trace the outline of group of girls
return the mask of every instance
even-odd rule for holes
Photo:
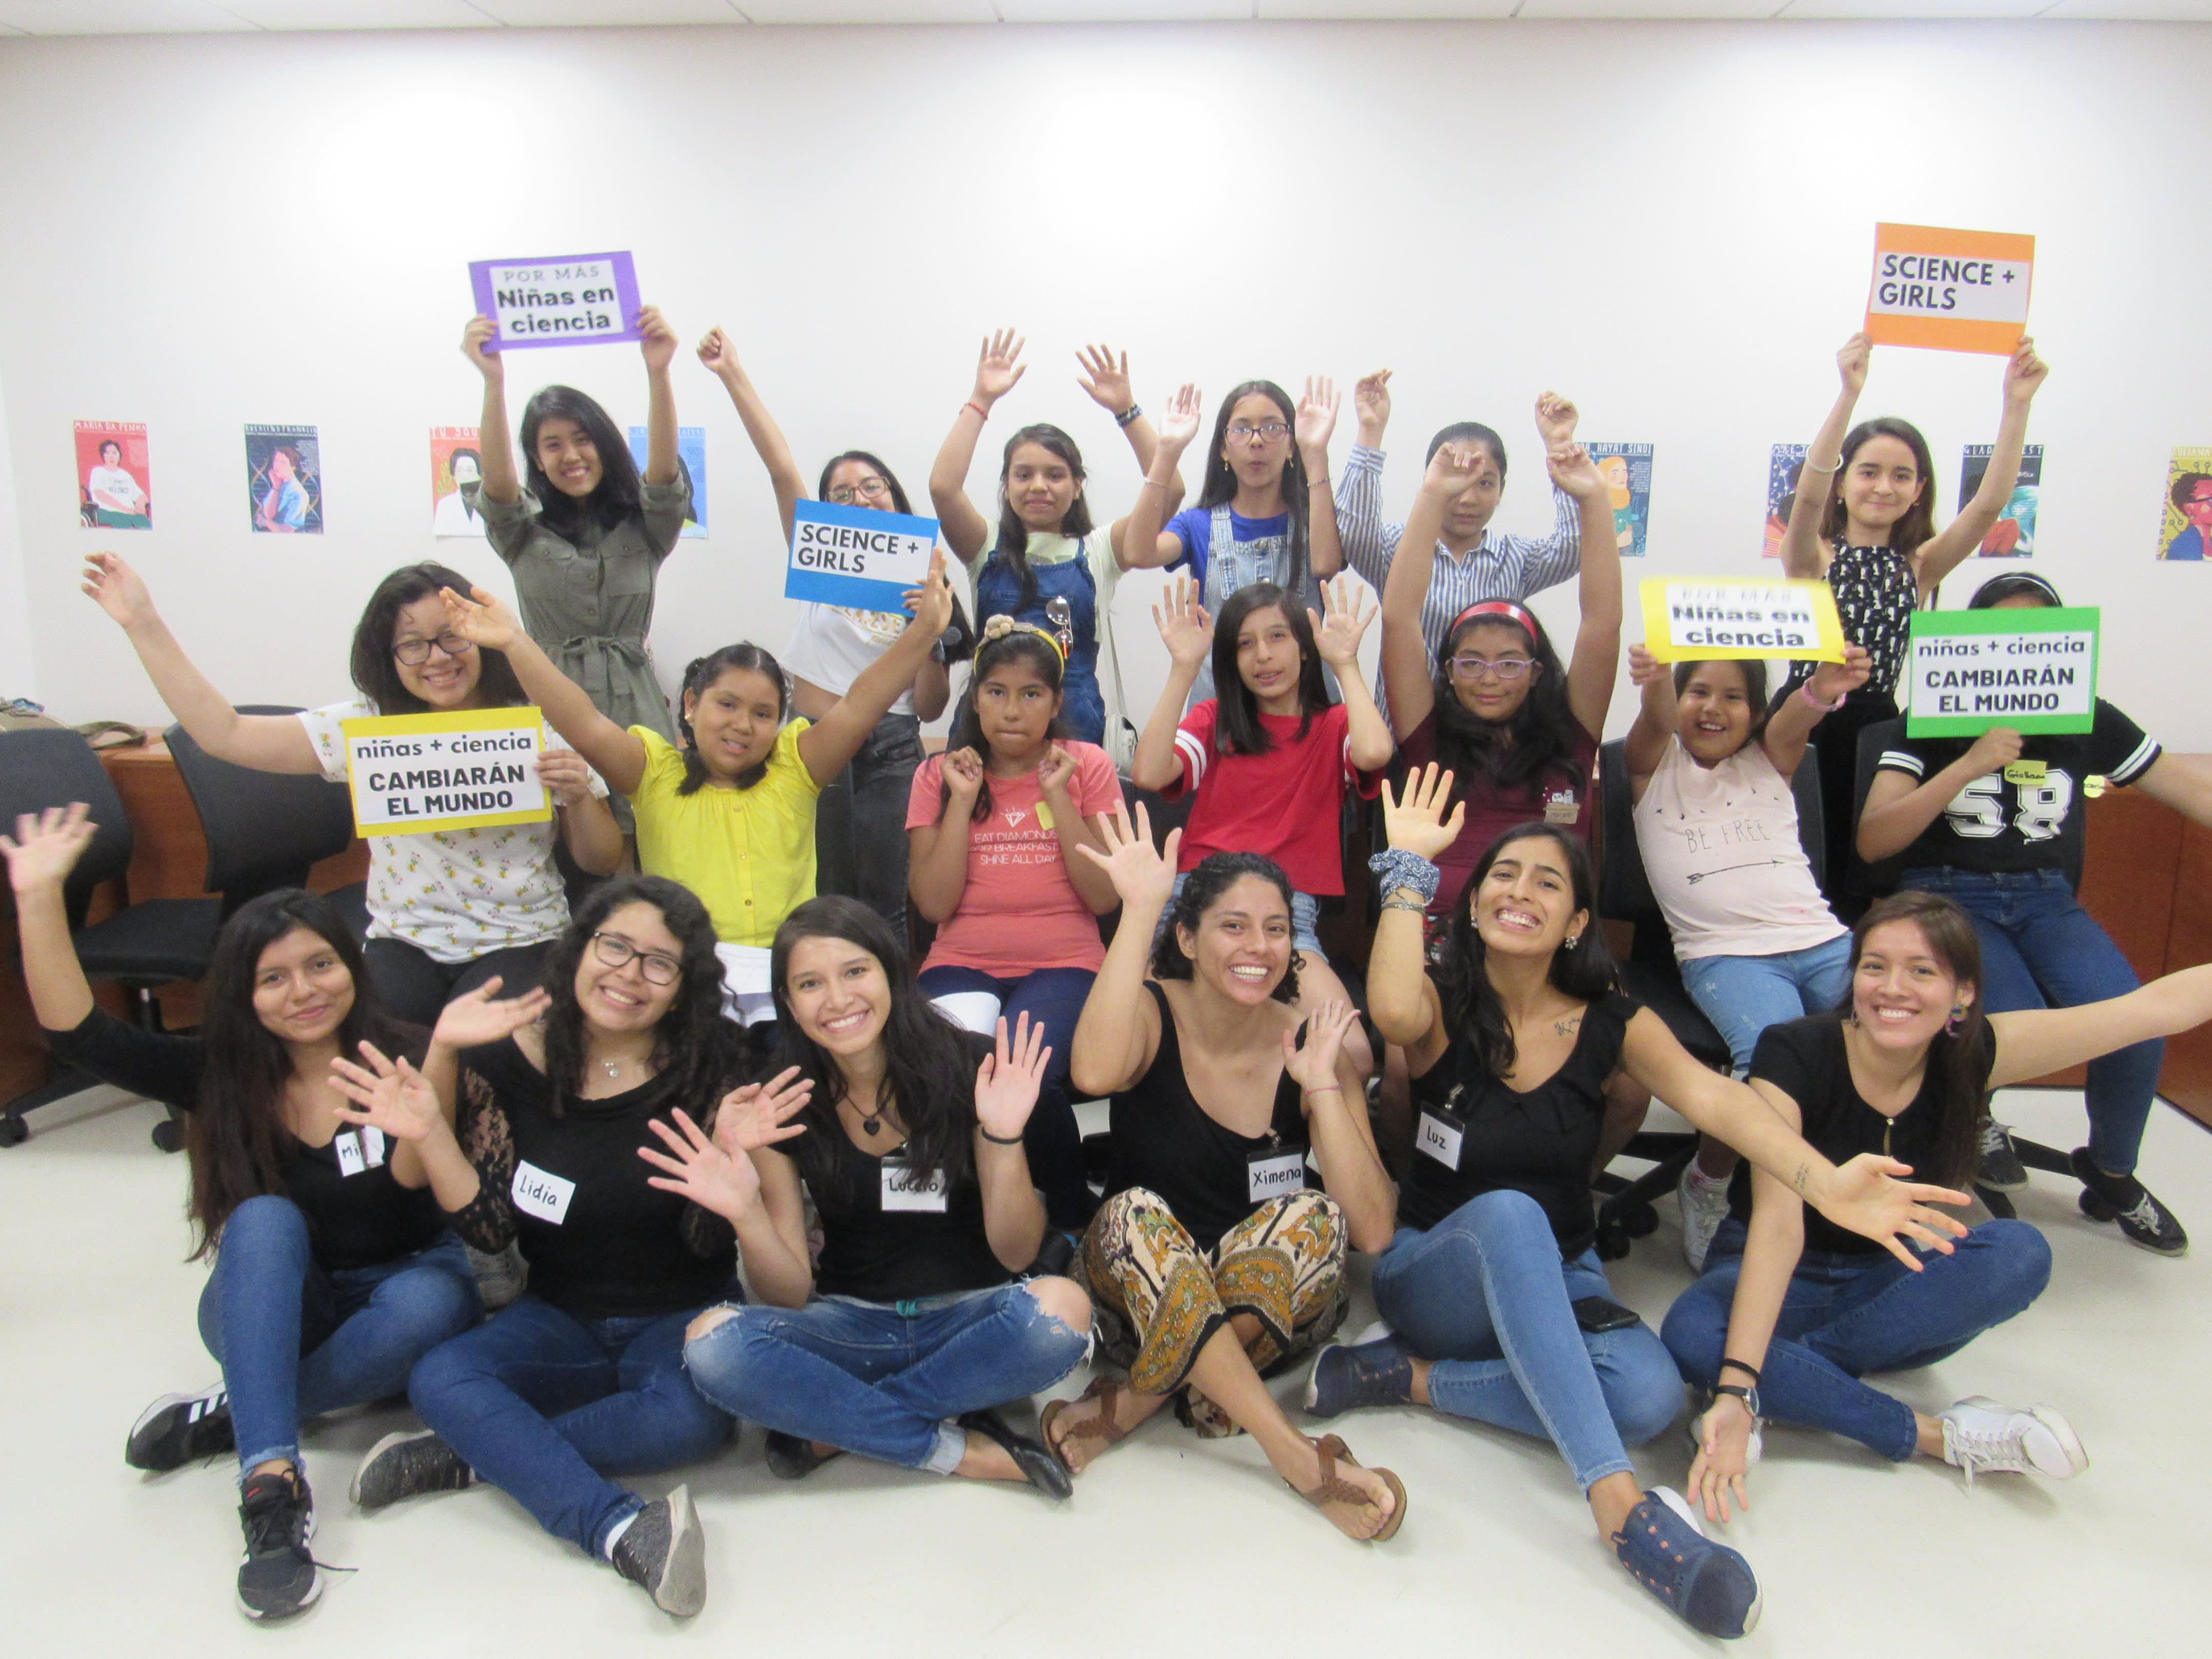
[[[251,767],[342,776],[344,718],[534,703],[564,744],[538,763],[560,805],[554,823],[374,840],[365,946],[308,895],[258,899],[226,927],[198,1036],[147,1035],[99,1012],[70,949],[61,888],[92,830],[77,807],[20,822],[7,852],[37,1012],[66,1058],[184,1109],[217,1388],[158,1400],[131,1429],[126,1461],[153,1472],[227,1449],[241,1462],[241,1607],[277,1619],[320,1593],[301,1419],[405,1391],[425,1425],[380,1441],[351,1485],[362,1508],[489,1483],[681,1616],[703,1604],[707,1551],[685,1485],[651,1499],[613,1479],[696,1465],[751,1418],[786,1480],[844,1454],[1069,1497],[1076,1476],[1165,1405],[1201,1437],[1248,1432],[1286,1483],[1352,1539],[1389,1540],[1408,1516],[1407,1484],[1292,1424],[1267,1380],[1310,1359],[1307,1412],[1416,1405],[1555,1442],[1616,1558],[1668,1607],[1709,1635],[1741,1635],[1760,1608],[1749,1565],[1703,1531],[1741,1501],[1766,1414],[1965,1469],[2071,1475],[2086,1460],[2062,1415],[1973,1398],[1925,1418],[1861,1379],[1948,1355],[2041,1291],[2051,1258],[2033,1228],[1942,1215],[2010,1144],[1982,1115],[1989,1090],[2094,1056],[2082,1209],[2154,1249],[2179,1249],[2180,1229],[2131,1175],[2160,1037],[2212,1018],[2212,968],[2137,987],[2069,893],[2089,777],[2134,784],[2212,822],[2212,783],[2106,707],[2087,737],[1894,744],[1854,831],[1869,860],[1905,851],[1911,886],[1844,926],[1801,855],[1790,780],[1803,756],[1893,710],[1902,617],[1978,538],[1975,514],[1934,532],[1926,444],[1903,422],[1847,424],[1867,351],[1844,348],[1845,395],[1808,459],[1789,555],[1836,585],[1852,650],[1795,676],[1771,710],[1758,663],[1631,664],[1643,701],[1626,747],[1638,839],[1692,992],[1729,1042],[1734,1077],[1697,1066],[1657,1016],[1617,994],[1592,878],[1593,771],[1621,649],[1621,572],[1608,490],[1561,398],[1536,405],[1555,526],[1543,542],[1495,531],[1507,447],[1473,422],[1437,434],[1404,525],[1379,515],[1389,375],[1354,386],[1360,443],[1332,496],[1333,387],[1244,383],[1218,406],[1198,505],[1176,512],[1202,403],[1186,386],[1151,426],[1112,350],[1081,353],[1084,390],[1116,419],[1144,474],[1130,514],[1097,531],[1073,438],[1030,425],[1004,447],[997,535],[963,492],[983,424],[1024,373],[1019,340],[991,336],[930,480],[948,544],[974,575],[981,629],[966,623],[941,557],[897,617],[810,606],[786,660],[741,642],[690,665],[671,720],[643,647],[654,574],[684,517],[665,323],[644,313],[653,434],[642,476],[595,403],[554,386],[524,410],[525,486],[507,447],[501,364],[478,319],[464,338],[487,384],[480,509],[515,575],[522,619],[455,570],[410,565],[380,584],[354,635],[356,701],[288,717],[238,715],[190,662],[124,561],[94,555],[85,576],[183,725],[211,753]],[[1682,1206],[1701,1276],[1655,1333],[1613,1300],[1595,1253],[1589,1186],[1656,1096],[1705,1135]],[[1345,892],[1339,828],[1355,800],[1382,801],[1364,1022],[1316,934],[1321,903]],[[1106,617],[1120,571],[1184,570],[1153,612],[1173,665],[1140,733],[1123,710]],[[720,330],[701,343],[769,469],[787,532],[804,484],[781,436]],[[1627,1452],[1675,1420],[1686,1378],[1708,1390],[1688,1496],[1641,1484]],[[850,450],[822,470],[823,497],[902,512],[905,492],[875,455]],[[2027,343],[2010,363],[1995,477],[2004,477],[2044,368]],[[1566,660],[1522,602],[1572,574],[1581,614]],[[1352,1250],[1370,1255],[1382,1331],[1340,1345]],[[1382,589],[1380,687],[1358,674],[1365,609],[1338,576],[1346,562]],[[1160,841],[1115,775],[1122,748],[1133,781],[1190,808]],[[997,1408],[1053,1389],[1089,1358],[1093,1378],[1024,1432]],[[842,787],[851,871],[822,878],[817,819]],[[1107,1167],[1086,1172],[1072,1100],[1109,1099]],[[921,762],[917,732],[972,657],[945,752]],[[2011,575],[1986,603],[2056,604],[2047,583]],[[908,948],[907,899],[935,933],[917,971]],[[1755,839],[1756,864],[1710,855]]]

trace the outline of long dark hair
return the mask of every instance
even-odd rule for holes
[[[1554,772],[1577,780],[1578,790],[1587,785],[1572,755],[1583,734],[1569,700],[1567,677],[1546,630],[1538,623],[1532,633],[1508,617],[1492,613],[1465,620],[1450,629],[1439,647],[1433,683],[1437,760],[1455,775],[1455,795],[1471,798],[1481,786],[1493,790],[1519,787]],[[1461,702],[1449,666],[1462,641],[1472,630],[1486,627],[1510,628],[1527,641],[1531,659],[1538,665],[1526,696],[1508,720],[1499,723],[1485,720]]]
[[[1540,837],[1559,847],[1569,873],[1573,907],[1589,913],[1575,948],[1555,950],[1547,971],[1548,982],[1567,997],[1586,1004],[1598,1000],[1615,987],[1616,969],[1599,921],[1595,874],[1585,844],[1562,827],[1534,821],[1504,831],[1485,851],[1466,889],[1452,907],[1438,964],[1433,969],[1449,1042],[1470,1045],[1494,1076],[1503,1077],[1514,1070],[1518,1052],[1503,1004],[1486,972],[1486,950],[1474,918],[1475,896],[1491,869],[1509,845]]]
[[[686,666],[678,694],[676,718],[684,742],[684,757],[686,775],[677,789],[679,795],[690,795],[710,781],[710,775],[698,752],[690,720],[684,711],[685,702],[693,696],[702,696],[726,672],[737,670],[755,672],[765,677],[778,692],[780,723],[788,708],[788,688],[780,664],[766,648],[742,641],[693,660]],[[769,757],[744,769],[732,781],[735,787],[746,791],[765,778],[773,749]]]
[[[1253,875],[1271,883],[1281,894],[1285,906],[1295,918],[1294,897],[1289,879],[1279,863],[1255,852],[1212,854],[1194,868],[1170,908],[1166,923],[1154,944],[1151,968],[1155,979],[1192,981],[1194,963],[1181,947],[1177,929],[1187,929],[1195,934],[1203,916],[1238,879]],[[1303,964],[1303,953],[1293,945],[1285,974],[1272,994],[1275,1001],[1295,1004],[1298,995],[1297,974]]]
[[[1014,628],[995,637],[988,637],[977,651],[969,682],[957,707],[946,744],[947,752],[971,747],[986,763],[985,774],[971,813],[971,822],[983,822],[992,811],[992,798],[988,765],[989,749],[981,727],[978,700],[981,684],[1002,664],[1017,659],[1027,663],[1055,696],[1061,692],[1064,665],[1055,644],[1027,628]],[[1048,740],[1070,738],[1062,713],[1056,714],[1047,731]],[[941,823],[947,796],[940,794],[939,820]]]
[[[1235,405],[1248,395],[1263,395],[1274,403],[1291,433],[1281,485],[1286,505],[1290,562],[1285,586],[1294,592],[1303,591],[1310,565],[1310,509],[1306,469],[1295,439],[1296,408],[1286,392],[1272,381],[1254,379],[1233,386],[1219,404],[1198,506],[1207,509],[1232,501],[1239,488],[1236,471],[1224,457],[1228,428]],[[1225,556],[1228,550],[1219,550],[1212,556]]]
[[[911,514],[908,497],[894,473],[879,458],[869,452],[850,449],[833,456],[823,465],[817,483],[816,499],[827,501],[831,475],[836,467],[847,461],[859,461],[869,466],[884,479],[888,488],[895,510],[901,514]]]
[[[386,575],[371,594],[355,631],[350,648],[351,678],[362,696],[383,715],[428,713],[430,706],[406,688],[398,673],[392,645],[398,615],[407,606],[449,587],[464,596],[471,592],[471,582],[459,572],[433,561],[403,566]],[[530,702],[505,653],[479,646],[477,692],[486,707],[520,707]]]
[[[544,1022],[544,1054],[550,1111],[558,1117],[569,1099],[580,1093],[584,1061],[584,1018],[574,993],[575,975],[592,938],[617,909],[635,902],[653,905],[682,947],[683,968],[677,995],[657,1025],[652,1061],[657,1080],[674,1105],[683,1107],[702,1122],[747,1067],[750,1054],[743,1029],[723,1018],[724,975],[712,921],[703,902],[686,887],[667,878],[629,873],[601,883],[576,907],[568,927],[546,951],[541,979],[552,1000]]]
[[[597,401],[580,391],[562,385],[543,386],[531,397],[524,409],[520,435],[527,487],[538,503],[540,520],[550,529],[570,541],[591,526],[607,532],[642,508],[642,483],[626,437]],[[579,500],[560,490],[544,472],[537,454],[538,438],[544,422],[555,417],[574,421],[593,444],[602,467],[602,479],[587,497]]]
[[[1258,700],[1237,672],[1238,636],[1243,626],[1254,612],[1273,606],[1282,612],[1301,654],[1297,682],[1301,718],[1297,740],[1304,741],[1316,716],[1333,706],[1306,608],[1275,583],[1261,581],[1239,589],[1223,603],[1216,622],[1212,647],[1212,665],[1217,702],[1216,747],[1224,754],[1258,754],[1271,751],[1274,740],[1261,722]]]
[[[1935,499],[1937,489],[1932,453],[1923,435],[1915,425],[1897,417],[1878,417],[1860,422],[1848,433],[1842,447],[1843,459],[1820,530],[1823,540],[1838,542],[1846,532],[1848,518],[1841,486],[1842,476],[1848,472],[1858,449],[1875,436],[1887,436],[1904,441],[1911,451],[1921,485],[1914,502],[1891,528],[1889,547],[1909,556],[1935,535]]]
[[[979,1055],[974,1041],[938,1010],[918,985],[905,948],[873,909],[848,896],[823,895],[797,906],[776,932],[771,951],[772,990],[777,1012],[778,1048],[763,1074],[770,1076],[794,1066],[815,1087],[799,1119],[810,1131],[787,1144],[804,1180],[818,1194],[839,1183],[843,1167],[836,1142],[848,1137],[836,1109],[848,1086],[837,1059],[805,1036],[793,1011],[788,989],[790,957],[797,945],[812,937],[842,939],[872,955],[881,963],[890,991],[890,1006],[884,1030],[884,1078],[892,1104],[908,1133],[905,1155],[917,1170],[942,1170],[950,1186],[973,1176],[974,1092]]]
[[[1951,899],[1925,891],[1907,889],[1878,901],[1867,910],[1853,928],[1851,957],[1853,984],[1838,1018],[1856,1019],[1856,974],[1873,930],[1900,921],[1917,926],[1932,954],[1959,984],[1972,986],[1976,993],[1955,1032],[1947,1028],[1930,1041],[1924,1065],[1923,1083],[1933,1082],[1937,1168],[1916,1171],[1915,1178],[1946,1185],[1960,1185],[1975,1167],[1978,1146],[1977,1123],[1983,1112],[1994,1043],[1981,994],[1983,970],[1978,935],[1972,920]]]
[[[1094,528],[1084,489],[1086,474],[1077,444],[1065,430],[1051,423],[1035,423],[1014,432],[1005,446],[999,479],[1000,511],[992,561],[1003,561],[1020,584],[1017,611],[1026,611],[1037,605],[1038,587],[1036,574],[1026,558],[1028,529],[1007,496],[1007,484],[1012,456],[1019,446],[1034,443],[1067,464],[1076,482],[1076,492],[1058,530],[1060,534],[1074,538],[1086,535]]]
[[[266,893],[240,907],[218,933],[204,983],[201,1016],[202,1071],[195,1109],[185,1115],[185,1140],[191,1179],[189,1213],[198,1232],[194,1260],[210,1254],[228,1217],[250,1197],[288,1193],[283,1168],[293,1137],[283,1119],[283,1091],[294,1072],[287,1045],[264,1024],[252,1002],[260,960],[269,946],[301,928],[320,938],[350,975],[353,1002],[335,1036],[341,1055],[357,1060],[361,1041],[371,1042],[388,1055],[422,1059],[425,1036],[386,1014],[364,968],[361,948],[336,911],[320,896],[290,887]]]
[[[1679,661],[1671,674],[1676,696],[1680,696],[1698,668],[1717,663],[1734,667],[1741,672],[1753,720],[1741,748],[1760,741],[1772,712],[1768,706],[1766,660],[1757,659],[1715,659]]]

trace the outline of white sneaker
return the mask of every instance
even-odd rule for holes
[[[1938,1415],[1943,1426],[1945,1462],[1965,1471],[1969,1487],[1978,1474],[1992,1472],[2034,1473],[2053,1480],[2065,1480],[2087,1469],[2089,1462],[2074,1431],[2059,1412],[2044,1406],[2019,1410],[1981,1396],[1970,1396]]]
[[[1705,1177],[1693,1158],[1678,1181],[1676,1194],[1680,1222],[1684,1257],[1693,1272],[1700,1273],[1715,1235],[1729,1213],[1729,1179]]]

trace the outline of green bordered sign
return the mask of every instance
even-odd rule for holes
[[[2100,611],[2094,607],[2048,609],[2000,609],[1915,612],[1911,622],[1907,681],[1910,700],[1907,733],[1911,738],[1972,737],[2000,726],[2027,733],[2081,733],[2093,729],[2097,682]]]

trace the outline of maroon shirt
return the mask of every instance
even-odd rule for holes
[[[1467,819],[1458,839],[1437,859],[1443,879],[1427,912],[1432,923],[1443,923],[1462,901],[1480,858],[1500,833],[1532,821],[1552,822],[1589,845],[1595,810],[1595,767],[1599,746],[1597,739],[1578,727],[1565,763],[1548,767],[1519,787],[1496,787],[1481,778],[1456,780],[1455,787],[1466,799]],[[1401,752],[1411,770],[1436,760],[1437,719],[1433,712],[1401,743]]]

